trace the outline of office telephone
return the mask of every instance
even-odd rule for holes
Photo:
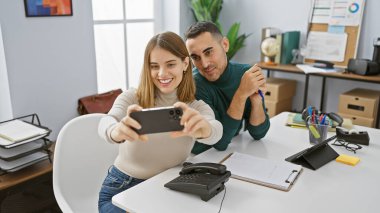
[[[185,163],[184,166],[180,172],[180,176],[172,180],[164,185],[166,187],[173,190],[194,194],[199,195],[203,201],[207,201],[224,189],[224,185],[228,180],[231,175],[231,172],[227,170],[225,165],[214,163],[199,163],[193,164],[189,163]]]

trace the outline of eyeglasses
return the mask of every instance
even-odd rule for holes
[[[363,147],[358,144],[351,143],[347,142],[346,141],[341,139],[338,139],[336,140],[332,143],[332,145],[339,146],[343,146],[347,149],[346,150],[354,152],[356,155],[356,151],[362,148]]]

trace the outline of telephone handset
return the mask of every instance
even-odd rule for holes
[[[194,173],[208,173],[216,175],[220,175],[225,173],[226,171],[226,166],[221,164],[211,163],[198,163],[196,164],[191,164],[186,166],[181,170],[179,174],[182,175]]]
[[[173,190],[189,193],[195,194],[200,196],[202,200],[207,201],[224,189],[224,185],[228,180],[231,175],[231,172],[227,170],[225,165],[214,163],[199,163],[193,164],[189,163],[185,163],[184,166],[180,172],[180,176],[172,180],[164,185],[164,186]]]

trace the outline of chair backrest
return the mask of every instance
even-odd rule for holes
[[[90,114],[77,117],[66,123],[59,133],[56,143],[55,150],[53,168],[53,182],[54,194],[60,207],[63,212],[98,212],[97,205],[98,197],[101,185],[107,173],[108,168],[113,164],[118,152],[118,146],[107,142],[98,136],[98,125],[100,120],[105,114]]]

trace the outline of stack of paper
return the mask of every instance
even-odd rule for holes
[[[8,122],[0,124],[0,137],[1,137],[12,142],[17,142],[21,141],[38,136],[43,135],[48,133],[48,130],[33,125],[23,121],[19,120],[13,120]]]

